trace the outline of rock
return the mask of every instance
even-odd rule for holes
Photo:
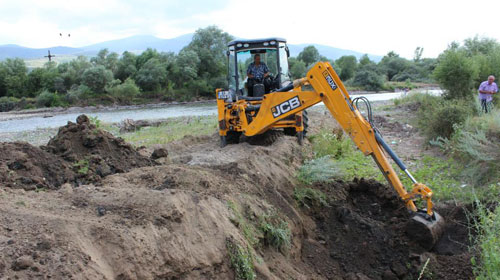
[[[401,263],[397,261],[398,262],[394,262],[391,266],[391,270],[400,278],[401,278],[407,274],[407,270]]]
[[[90,122],[89,118],[86,115],[82,114],[83,115],[79,115],[76,120],[79,125],[85,124],[89,124]]]
[[[100,165],[96,168],[96,172],[99,176],[104,177],[113,173],[109,165],[105,163]]]
[[[97,212],[99,216],[104,216],[106,213],[106,209],[102,206],[98,206],[97,208]]]
[[[13,270],[16,271],[24,270],[34,265],[33,260],[28,256],[24,256],[20,257],[13,262],[12,267]]]
[[[398,280],[398,278],[391,270],[387,270],[383,272],[382,279],[384,280]]]
[[[154,150],[151,156],[152,159],[164,158],[168,156],[168,151],[164,148],[158,148]]]

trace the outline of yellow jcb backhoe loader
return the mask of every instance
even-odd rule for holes
[[[413,215],[408,224],[408,233],[421,245],[429,249],[436,243],[444,228],[444,219],[433,210],[432,195],[431,189],[416,180],[397,156],[387,144],[373,124],[369,102],[364,98],[351,99],[341,80],[328,62],[318,62],[308,71],[306,77],[291,82],[288,73],[288,62],[289,52],[285,40],[280,38],[270,38],[254,40],[237,40],[229,43],[227,54],[229,62],[229,90],[216,90],[218,113],[219,132],[222,148],[229,143],[237,143],[241,134],[249,137],[258,135],[272,129],[284,129],[286,134],[296,134],[301,144],[307,127],[305,110],[321,101],[358,147],[366,156],[371,155],[389,183],[395,190]],[[256,54],[259,54],[260,63],[265,64],[268,74],[261,80],[250,80],[247,71]],[[385,154],[388,154],[414,183],[411,191],[407,192]],[[365,103],[367,107],[368,121],[360,112],[357,105],[360,101]],[[426,209],[418,209],[414,201],[419,198],[426,202]],[[302,90],[306,87],[313,90]]]

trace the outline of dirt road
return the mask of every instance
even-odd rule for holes
[[[40,148],[18,143],[1,146],[2,154],[9,149],[9,155],[0,159],[0,279],[235,279],[238,275],[228,249],[228,241],[249,251],[258,279],[416,279],[422,271],[424,279],[471,279],[472,275],[467,248],[466,220],[462,208],[445,204],[441,205],[441,212],[449,221],[449,226],[437,247],[429,253],[407,237],[403,229],[409,215],[391,189],[375,181],[336,182],[308,187],[323,191],[327,196],[328,204],[302,208],[294,198],[294,189],[300,186],[294,176],[308,152],[309,146],[299,146],[294,137],[282,136],[269,146],[257,146],[246,143],[219,148],[218,136],[190,137],[162,146],[169,156],[151,159],[152,149],[136,150],[122,141],[93,127],[84,121],[61,128],[55,140]],[[260,226],[264,218],[272,215],[284,223],[291,233],[290,245],[282,251],[269,246]],[[324,115],[317,113],[311,115],[317,125],[324,120]]]

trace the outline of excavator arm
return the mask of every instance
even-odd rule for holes
[[[433,193],[430,188],[416,181],[403,163],[386,143],[375,127],[367,120],[363,116],[353,103],[343,83],[328,62],[317,62],[308,72],[306,77],[297,80],[288,86],[282,88],[273,93],[264,96],[257,115],[251,122],[247,123],[246,118],[242,119],[245,135],[250,136],[262,133],[275,123],[290,115],[295,114],[322,101],[332,115],[351,138],[364,155],[371,155],[389,183],[394,188],[409,210],[414,213],[414,220],[420,224],[424,224],[429,231],[425,239],[432,243],[436,242],[441,232],[444,221],[433,209],[432,197]],[[387,153],[414,183],[411,191],[407,191],[390,163],[386,155]],[[415,198],[420,198],[426,202],[426,210],[419,210],[414,202]],[[241,112],[240,116],[244,116],[245,106],[243,102],[238,105]],[[313,91],[303,91],[301,87],[308,84],[312,87]]]

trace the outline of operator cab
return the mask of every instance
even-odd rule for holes
[[[269,93],[290,83],[289,69],[288,62],[289,52],[285,39],[279,38],[267,38],[265,39],[243,40],[234,40],[229,43],[227,52],[228,60],[228,71],[229,91],[233,94],[239,96],[260,97],[264,94]],[[247,71],[251,63],[253,63],[256,55],[260,56],[260,63],[266,65],[268,70],[269,75],[265,78],[258,77],[248,78]]]

